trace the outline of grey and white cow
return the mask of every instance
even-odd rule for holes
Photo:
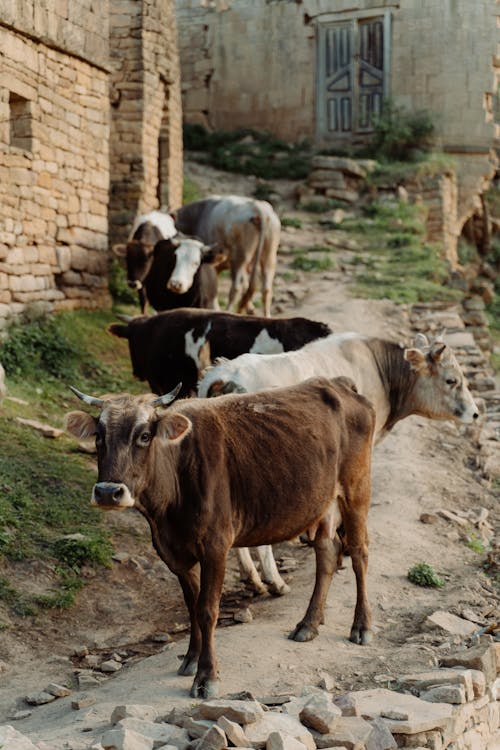
[[[269,317],[271,313],[272,290],[276,266],[281,224],[279,218],[272,207],[268,202],[242,196],[229,195],[225,196],[215,195],[186,205],[172,213],[177,230],[186,234],[197,237],[207,244],[218,244],[226,258],[225,263],[218,266],[218,271],[229,267],[231,279],[231,286],[229,294],[228,311],[244,312],[253,310],[251,304],[255,290],[257,274],[260,268],[263,309],[265,316]]]
[[[198,386],[198,396],[208,397],[231,392],[252,392],[297,383],[314,376],[338,377],[346,376],[352,379],[358,390],[375,406],[376,420],[374,439],[376,443],[392,429],[397,422],[411,415],[418,415],[437,420],[453,420],[465,424],[473,423],[479,416],[478,408],[468,388],[466,380],[451,348],[440,338],[430,343],[424,335],[418,334],[411,348],[405,348],[396,343],[351,332],[331,335],[314,341],[295,351],[272,355],[245,354],[207,369]],[[290,590],[279,574],[270,547],[257,549],[265,579],[273,593],[280,594]],[[259,593],[265,588],[247,549],[239,550],[240,566],[245,576]]]

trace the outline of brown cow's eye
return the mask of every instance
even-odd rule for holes
[[[151,440],[152,436],[150,432],[148,431],[143,431],[145,432],[141,433],[138,439],[138,443],[143,446],[147,445]]]
[[[451,378],[450,379],[446,379],[446,384],[453,386],[457,385],[458,380]]]
[[[95,439],[95,444],[97,447],[101,445],[102,445],[103,439],[102,441],[102,436],[97,433],[96,432]]]

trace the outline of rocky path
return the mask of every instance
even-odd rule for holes
[[[280,545],[276,554],[292,590],[282,598],[246,596],[239,586],[234,565],[229,569],[222,618],[226,624],[241,610],[249,609],[252,620],[217,629],[217,639],[223,693],[248,691],[263,701],[278,696],[300,696],[305,686],[321,686],[330,701],[354,690],[394,687],[403,674],[436,668],[442,659],[477,640],[482,629],[493,629],[498,617],[499,593],[483,568],[489,551],[493,565],[495,534],[498,530],[498,512],[495,491],[499,460],[500,394],[485,359],[470,333],[464,328],[461,306],[422,306],[410,308],[353,298],[349,291],[349,247],[337,271],[288,275],[289,249],[298,243],[319,244],[330,239],[317,223],[305,223],[301,230],[285,229],[275,300],[280,315],[304,315],[331,323],[333,330],[354,330],[408,342],[417,330],[432,334],[446,326],[448,342],[454,347],[486,410],[480,428],[467,429],[414,417],[405,420],[374,450],[373,495],[369,521],[370,540],[369,593],[374,615],[375,639],[366,647],[354,646],[347,639],[353,612],[355,585],[349,562],[335,577],[329,597],[325,623],[316,641],[300,645],[285,638],[303,613],[312,587],[314,560],[310,550],[298,544]],[[187,697],[191,679],[177,677],[175,672],[186,647],[185,616],[176,582],[152,554],[143,526],[136,549],[116,560],[109,582],[87,586],[85,606],[68,624],[65,635],[54,626],[52,649],[48,648],[42,632],[25,644],[26,660],[19,643],[19,660],[7,661],[0,677],[0,723],[8,724],[43,748],[100,748],[103,733],[111,729],[110,717],[117,704],[147,704],[153,713],[140,715],[166,717],[172,709],[190,713],[192,701]],[[329,745],[303,734],[294,736],[307,747],[340,746],[357,750],[393,747],[386,734],[377,746],[367,727],[357,726],[362,735],[327,735]],[[433,565],[446,583],[441,589],[415,587],[407,578],[409,568],[421,560]],[[68,685],[71,693],[39,706],[27,704],[25,696],[35,697],[52,682]],[[160,741],[183,750],[188,746],[164,733],[153,740],[129,745],[115,737],[117,747],[158,747]],[[464,676],[464,704],[472,717],[471,699],[494,703],[491,690],[480,695]],[[424,738],[419,724],[419,744],[442,750],[444,735]],[[110,597],[104,617],[90,596]],[[198,750],[224,747],[226,742],[216,730],[214,744],[199,745]],[[345,716],[379,711],[340,705]],[[416,708],[394,705],[392,711],[416,717]],[[451,746],[453,750],[487,747],[472,741],[467,745]],[[125,520],[109,520],[114,524],[141,522],[133,513]],[[202,187],[213,192],[216,179],[212,173]],[[428,618],[435,612],[447,612],[448,618]],[[265,740],[252,740],[248,746],[261,747]],[[495,709],[486,709],[493,727]],[[168,604],[164,621],[158,608]],[[391,711],[387,698],[380,712]],[[188,737],[197,737],[202,730],[198,726]],[[385,716],[385,723],[404,719]]]

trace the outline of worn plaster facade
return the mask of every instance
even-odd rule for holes
[[[101,307],[109,303],[107,280],[110,235],[124,236],[137,212],[157,207],[164,195],[175,205],[180,205],[182,192],[182,160],[180,90],[174,10],[171,0],[102,0],[0,0],[0,243],[0,328],[34,302],[48,310]]]
[[[484,190],[495,169],[496,159],[493,149],[498,135],[494,112],[499,73],[499,5],[493,0],[344,0],[176,0],[182,75],[183,104],[186,121],[221,130],[249,127],[269,131],[291,142],[307,138],[319,145],[335,147],[357,144],[370,136],[372,117],[387,96],[410,110],[429,110],[435,121],[439,146],[457,158],[458,192],[456,235],[477,204],[477,195]]]

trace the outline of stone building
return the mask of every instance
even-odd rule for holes
[[[495,0],[283,0],[176,0],[185,120],[219,130],[247,127],[268,131],[290,142],[306,138],[321,146],[343,148],[361,143],[371,136],[373,115],[379,111],[383,99],[389,97],[410,111],[429,110],[435,122],[439,147],[456,157],[456,187],[450,181],[447,200],[455,203],[451,232],[457,237],[466,219],[477,209],[478,195],[484,191],[497,165],[494,150],[498,130],[494,116],[500,61],[498,54],[500,7]]]
[[[173,0],[0,0],[0,255],[0,328],[11,316],[21,314],[27,305],[37,303],[48,311],[108,305],[107,277],[110,237],[123,238],[136,214],[168,202],[173,207],[180,205],[182,192],[182,148],[180,86]]]

